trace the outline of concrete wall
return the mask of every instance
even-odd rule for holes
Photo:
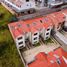
[[[59,32],[56,32],[56,34],[54,34],[54,38],[59,42],[65,51],[67,51],[67,39],[64,35]]]
[[[25,47],[25,36],[23,35],[19,35],[21,36],[17,37],[15,41],[16,41],[16,44],[18,48],[23,47]]]
[[[39,31],[37,31],[33,33],[30,33],[29,39],[32,44],[35,44],[39,42]],[[36,33],[37,33],[37,34]],[[36,35],[35,34],[36,34]],[[35,40],[34,40],[35,39]]]
[[[48,40],[46,39],[50,38],[51,32],[52,27],[51,26],[46,29],[44,29],[44,30],[41,36],[42,36],[44,40]]]

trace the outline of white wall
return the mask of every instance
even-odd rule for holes
[[[50,38],[50,35],[51,35],[51,29],[52,29],[52,27],[48,27],[49,28],[44,30],[43,36],[44,40],[46,40]],[[48,29],[50,29],[48,30]],[[48,34],[48,35],[47,35]]]
[[[38,43],[39,41],[39,31],[35,31],[37,32],[32,33],[34,34],[30,33],[29,39],[32,44]],[[33,35],[36,33],[37,33],[37,35]],[[34,38],[37,38],[35,41]]]
[[[16,41],[16,45],[18,48],[23,47],[25,47],[25,36],[23,35],[19,35],[21,36],[17,37],[15,41]],[[22,44],[18,44],[21,42],[24,42]],[[21,39],[17,39],[21,37],[22,37]]]

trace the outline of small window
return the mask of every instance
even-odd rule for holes
[[[34,23],[33,21],[33,25],[36,25],[35,21]]]
[[[50,29],[47,29],[48,32]]]
[[[45,18],[45,21],[48,21],[48,18]]]
[[[26,0],[26,2],[29,2],[29,0]]]
[[[18,24],[18,27],[22,27],[22,25],[20,24]]]
[[[36,41],[33,43],[36,44],[38,42]]]
[[[19,45],[23,44],[23,40],[22,42],[19,42]]]
[[[48,37],[45,38],[48,39]]]
[[[61,64],[61,63],[60,59],[57,59],[57,63],[60,64]]]
[[[22,37],[19,37],[18,40],[22,39]]]
[[[38,37],[34,38],[34,40],[38,39],[36,38]]]
[[[37,35],[37,33],[33,34],[36,35]]]
[[[39,21],[42,23],[42,20]]]
[[[49,35],[49,33],[46,33],[46,35]]]

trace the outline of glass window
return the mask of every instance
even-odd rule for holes
[[[26,2],[29,2],[29,0],[26,0]]]
[[[46,35],[49,35],[49,33],[46,33]]]
[[[36,40],[38,38],[36,37],[33,39]]]
[[[48,39],[48,37],[45,38]]]
[[[37,33],[33,34],[36,35],[37,35]]]
[[[22,37],[19,37],[18,40],[22,39]]]
[[[23,44],[23,40],[22,42],[19,42],[19,45]]]
[[[50,29],[47,29],[48,32]]]
[[[60,59],[57,59],[57,63],[60,64],[61,64],[61,63]]]
[[[39,21],[42,23],[42,20]]]

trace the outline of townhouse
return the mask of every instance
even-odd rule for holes
[[[37,23],[36,21],[37,25],[40,25],[35,27],[39,27],[38,28],[40,31],[40,37],[41,35],[43,39],[46,40],[49,38],[50,38],[50,36],[52,28],[53,27],[51,21],[53,20],[49,19],[47,16],[45,17],[36,18]]]
[[[29,31],[29,36],[28,37],[29,41],[33,44],[35,44],[39,42],[39,32],[34,26],[33,24],[32,26],[32,21],[28,20],[29,21],[25,21],[25,23],[30,32]]]
[[[64,14],[66,18],[65,17],[64,27],[63,27],[66,32],[67,30],[67,9],[65,9],[60,12]]]
[[[67,52],[66,52],[61,48],[59,48],[55,50],[50,52],[47,54],[43,52],[41,52],[35,56],[35,60],[27,65],[29,66],[27,67],[67,67]]]
[[[16,44],[17,48],[24,47],[25,47],[25,37],[24,33],[22,29],[18,29],[22,26],[20,25],[16,22],[17,23],[12,23],[8,24],[10,31],[14,40]]]
[[[67,19],[66,21],[67,17],[67,11],[66,13],[67,10],[63,10],[61,11],[52,13],[42,17],[32,19],[23,21],[19,21],[17,22],[11,23],[8,25],[11,33],[18,47],[22,47],[20,46],[25,47],[26,43],[26,42],[28,39],[30,43],[34,45],[35,44],[39,42],[40,36],[45,40],[49,39],[51,34],[51,30],[54,29],[52,30],[57,31],[61,30],[64,25],[64,22],[66,26],[67,21],[66,23]],[[64,27],[67,29],[67,26]]]
[[[48,15],[48,16],[52,21],[53,25],[53,29],[56,31],[61,29],[66,17],[65,16],[65,15],[60,12],[55,12],[53,13]]]
[[[22,21],[11,23],[8,25],[11,33],[18,47],[18,48],[23,47],[25,47],[25,44],[26,40],[29,40],[31,44],[32,43],[33,45],[39,42],[39,39],[41,35],[45,41],[46,40],[49,38],[50,38],[51,31],[52,27],[52,25],[51,21],[47,18],[46,17],[44,18],[43,16],[42,18],[38,18],[30,20]],[[13,30],[13,28],[14,28],[14,29]]]

